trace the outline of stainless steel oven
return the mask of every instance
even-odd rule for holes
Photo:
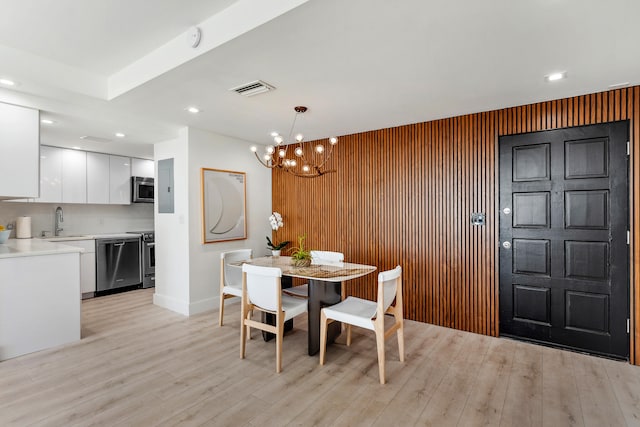
[[[141,237],[141,247],[142,287],[145,288],[155,287],[155,250],[154,231],[139,231],[130,233],[139,234]]]

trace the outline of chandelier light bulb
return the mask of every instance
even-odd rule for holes
[[[298,177],[311,178],[318,177],[328,173],[337,172],[336,170],[328,170],[330,160],[332,156],[333,146],[337,144],[338,138],[334,136],[309,144],[308,148],[303,147],[304,135],[296,131],[304,129],[296,129],[296,119],[309,109],[304,106],[295,106],[294,110],[296,114],[286,138],[275,131],[267,131],[274,142],[268,145],[254,145],[249,147],[263,166],[275,171],[279,170]],[[305,152],[310,157],[305,159]],[[257,150],[261,150],[261,154],[257,154]],[[291,144],[291,151],[288,150]]]

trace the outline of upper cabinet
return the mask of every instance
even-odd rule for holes
[[[39,111],[18,106],[0,103],[0,199],[30,198],[39,196]]]
[[[63,150],[56,147],[42,146],[40,149],[40,197],[35,199],[36,202],[43,202],[58,203],[62,201],[62,168]]]
[[[87,203],[87,152],[70,149],[62,149],[62,203]]]
[[[109,204],[109,192],[110,181],[108,178],[110,175],[110,156],[106,154],[87,152],[87,203],[94,204]]]
[[[153,178],[155,175],[154,164],[153,160],[142,159],[136,158],[132,158],[132,176],[143,177],[149,177]]]
[[[109,204],[131,204],[131,159],[128,157],[110,155],[110,173],[109,177],[110,191]]]
[[[33,199],[16,198],[16,201],[32,201],[46,203],[114,204],[129,205],[131,201],[131,178],[133,169],[142,176],[154,176],[153,168],[154,164],[153,160],[133,159],[128,157],[47,146],[42,145],[40,149],[40,162],[39,177],[40,197]],[[4,170],[0,170],[0,185],[16,179],[2,179]],[[0,163],[5,158],[0,152]]]

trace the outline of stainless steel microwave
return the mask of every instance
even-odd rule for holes
[[[132,203],[154,203],[154,178],[144,177],[137,177],[135,176],[131,178],[132,186],[131,192],[132,196]]]

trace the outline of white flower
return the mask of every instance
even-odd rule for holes
[[[277,212],[273,212],[273,214],[269,217],[269,221],[272,229],[276,231],[284,225],[283,223],[282,216]]]

